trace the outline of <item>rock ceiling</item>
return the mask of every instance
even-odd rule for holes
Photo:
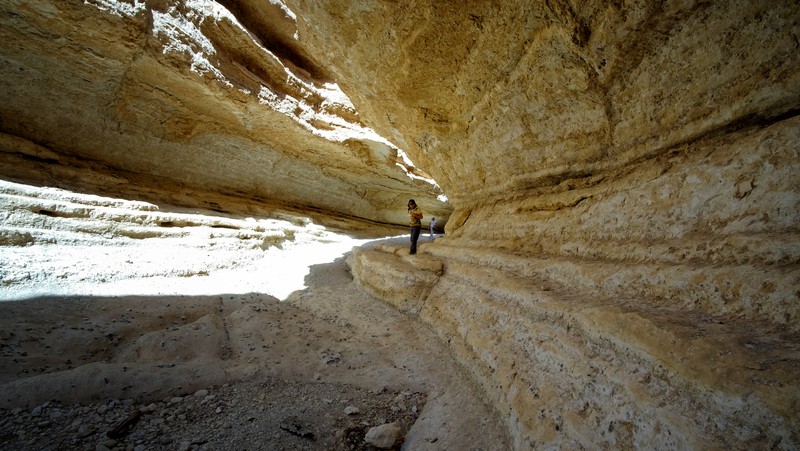
[[[442,192],[428,181],[435,180],[455,207],[520,195],[570,179],[583,179],[652,156],[743,119],[780,117],[798,103],[796,31],[796,6],[786,2],[769,8],[743,1],[696,5],[692,2],[584,2],[578,8],[569,2],[505,2],[245,1],[132,1],[91,0],[86,2],[4,1],[2,72],[3,81],[2,132],[37,144],[71,160],[97,162],[135,186],[135,174],[152,177],[172,190],[203,190],[386,223],[403,223],[404,198],[416,197],[430,216],[448,216],[451,206],[436,200]]]
[[[451,207],[436,198],[443,194],[427,174],[416,169],[402,150],[369,128],[330,74],[314,68],[295,40],[297,22],[289,10],[269,3],[221,5],[213,2],[136,2],[132,3],[102,2],[11,2],[3,4],[2,53],[3,98],[2,115],[3,148],[7,151],[6,171],[23,181],[42,177],[44,183],[132,195],[146,186],[154,195],[178,204],[192,204],[191,196],[201,197],[199,204],[226,211],[248,202],[390,224],[405,224],[404,206],[408,197],[416,197],[431,215],[448,216]],[[61,163],[26,171],[31,160]],[[23,154],[27,160],[13,160]]]

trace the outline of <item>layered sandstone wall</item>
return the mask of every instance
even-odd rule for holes
[[[434,177],[456,207],[622,167],[638,160],[666,153],[674,147],[735,124],[793,114],[800,100],[798,5],[787,1],[762,3],[739,0],[706,2],[508,1],[427,2],[319,1],[287,2],[298,15],[298,31],[305,46],[336,69],[337,79],[372,128],[397,143]]]
[[[518,447],[596,447],[649,449],[765,447],[793,449],[800,441],[798,317],[800,241],[794,228],[798,221],[798,143],[800,122],[795,118],[761,129],[753,129],[695,143],[668,156],[607,175],[603,182],[564,192],[513,199],[474,209],[462,225],[434,243],[423,243],[420,256],[408,256],[405,247],[387,246],[356,251],[351,262],[356,278],[369,292],[432,325],[481,384],[497,409],[504,415]]]
[[[8,1],[0,5],[0,75],[3,80],[0,131],[10,138],[3,140],[2,174],[18,181],[34,182],[86,191],[122,195],[145,184],[165,197],[178,197],[185,192],[202,192],[228,198],[214,207],[229,211],[224,204],[262,203],[322,212],[380,223],[406,224],[404,206],[410,196],[445,221],[451,207],[436,198],[442,192],[402,154],[396,146],[363,125],[352,103],[324,70],[311,67],[296,41],[294,15],[277,4],[254,3],[251,10],[209,1],[116,2],[102,1]],[[46,161],[56,166],[45,170],[65,174],[58,165],[98,169],[117,180],[85,180],[80,176],[43,178],[30,162],[32,154],[18,160],[19,147],[7,143],[23,139],[52,155]]]
[[[409,4],[344,1],[296,2],[301,33],[312,48],[337,29],[345,30],[341,40],[325,43],[326,55],[371,126],[400,143],[441,185],[455,208],[444,238],[422,246],[421,254],[411,259],[400,244],[357,250],[350,263],[364,289],[431,325],[478,380],[512,432],[518,449],[557,447],[674,448],[796,447],[800,441],[800,402],[797,398],[800,266],[800,180],[797,175],[800,128],[796,115],[800,101],[800,8],[795,3],[705,2],[424,2]]]

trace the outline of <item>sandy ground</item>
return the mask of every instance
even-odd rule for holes
[[[371,428],[394,422],[401,431],[394,449],[508,449],[508,438],[495,413],[483,401],[477,388],[450,356],[445,345],[422,324],[365,294],[353,281],[343,253],[360,242],[300,220],[233,218],[198,213],[166,213],[151,205],[4,183],[0,185],[3,220],[0,254],[0,376],[0,449],[373,449],[364,439]]]

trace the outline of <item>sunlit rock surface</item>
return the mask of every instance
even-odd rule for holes
[[[281,219],[259,219],[189,210],[163,210],[151,203],[83,194],[52,188],[41,188],[0,181],[0,201],[2,205],[0,233],[0,301],[25,299],[40,296],[190,295],[216,293],[263,293],[281,299],[305,287],[304,279],[311,265],[330,262],[354,246],[365,242],[312,223],[306,218],[283,214]]]
[[[294,209],[344,226],[404,223],[404,201],[415,196],[427,214],[447,221],[446,235],[411,257],[399,243],[356,250],[349,261],[363,289],[430,325],[475,378],[512,435],[516,448],[710,449],[747,448],[796,449],[800,444],[800,233],[800,119],[800,6],[795,2],[714,1],[566,2],[545,1],[389,2],[344,0],[263,2],[229,0],[221,2],[4,2],[2,25],[2,174],[19,180],[135,194],[144,199],[242,212]],[[450,201],[441,203],[431,178]]]
[[[365,126],[353,105],[329,73],[298,67],[295,17],[277,4],[253,6],[254,11],[231,10],[213,1],[127,3],[102,1],[3,2],[0,36],[3,86],[2,127],[3,172],[20,180],[121,195],[147,187],[156,201],[167,196],[186,196],[177,203],[236,212],[241,203],[277,205],[286,208],[313,210],[379,223],[406,224],[404,206],[411,197],[444,224],[451,207],[436,198],[442,194],[425,173],[419,172],[398,147]],[[87,176],[88,168],[97,170],[103,177]],[[43,167],[31,166],[30,160],[49,163]],[[222,195],[222,201],[205,199]]]

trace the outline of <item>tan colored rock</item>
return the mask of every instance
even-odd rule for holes
[[[388,423],[379,426],[373,427],[368,430],[364,440],[367,443],[377,448],[384,449],[391,449],[399,439],[401,434],[401,428],[395,423]]]
[[[429,256],[417,255],[411,256],[405,251],[405,258],[398,258],[397,254],[376,250],[355,248],[349,262],[354,276],[366,291],[387,302],[404,312],[414,315],[418,314],[435,283],[442,274],[442,262]]]
[[[798,443],[799,420],[793,337],[800,326],[797,307],[799,191],[797,172],[799,60],[788,26],[800,18],[797,5],[772,8],[736,2],[604,5],[585,2],[576,8],[551,3],[427,4],[416,7],[342,1],[297,5],[321,20],[300,29],[313,39],[332,32],[334,26],[359,30],[382,18],[385,27],[334,43],[333,60],[344,76],[343,84],[363,111],[387,110],[391,113],[366,115],[375,129],[402,136],[412,158],[436,178],[456,208],[448,223],[446,237],[423,250],[442,260],[446,269],[421,301],[420,318],[434,328],[479,380],[514,436],[517,450],[532,447],[698,448],[738,446],[742,443]],[[396,306],[404,274],[391,270],[402,263],[383,256],[353,272],[366,289]],[[392,293],[381,293],[381,287],[398,287]]]
[[[426,214],[447,223],[445,235],[410,258],[398,242],[356,250],[349,262],[362,289],[430,325],[474,378],[510,430],[515,448],[722,449],[739,447],[793,449],[800,446],[800,379],[797,336],[800,331],[800,119],[799,5],[795,2],[712,1],[570,2],[537,1],[383,2],[368,0],[113,3],[100,0],[83,3],[4,1],[0,23],[2,93],[0,173],[18,180],[161,199],[174,205],[199,206],[240,214],[302,214],[346,228],[406,224],[404,203],[413,196]],[[434,178],[454,208],[435,199],[439,193],[425,178]],[[148,353],[153,344],[144,339],[137,351]],[[25,244],[27,238],[15,235],[4,241]]]
[[[43,2],[4,2],[2,16],[3,80],[2,132],[48,151],[47,161],[62,157],[62,165],[84,167],[96,161],[102,174],[120,174],[128,183],[145,185],[167,197],[186,188],[224,195],[221,209],[234,212],[236,203],[268,203],[380,223],[405,224],[405,202],[413,196],[428,213],[446,220],[450,207],[435,198],[442,193],[431,183],[410,174],[416,171],[397,147],[364,126],[352,104],[324,70],[313,68],[294,37],[294,18],[281,8],[243,4],[231,11],[214,2],[111,3],[106,1],[75,3]],[[136,190],[108,180],[57,176],[58,186],[95,192],[124,193]],[[5,156],[3,171],[22,181],[42,182],[44,177],[26,161]],[[20,153],[20,145],[4,140],[2,150]]]
[[[27,140],[16,136],[0,133],[0,149],[6,152],[11,152],[30,158],[41,160],[48,160],[57,161],[59,158],[57,154],[45,148]]]
[[[555,184],[566,179],[585,177],[660,154],[715,130],[781,117],[796,108],[800,95],[795,33],[789,31],[800,13],[794,4],[766,5],[743,1],[614,3],[591,1],[577,5],[548,2],[426,2],[415,4],[343,0],[322,2],[288,2],[298,14],[298,32],[303,43],[335,67],[339,81],[369,125],[407,149],[413,160],[435,178],[456,207]]]

